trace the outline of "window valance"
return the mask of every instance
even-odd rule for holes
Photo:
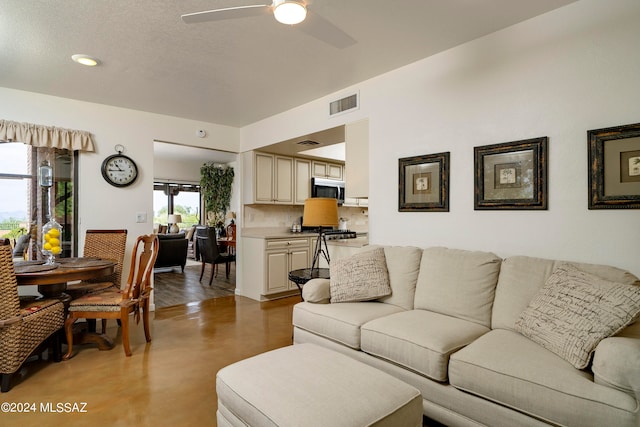
[[[46,147],[62,149],[86,151],[94,152],[94,142],[92,134],[86,131],[66,129],[62,128],[10,121],[0,120],[0,141],[19,142],[38,147]]]

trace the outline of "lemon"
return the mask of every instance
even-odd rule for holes
[[[48,251],[52,249],[52,245],[48,242],[43,245],[43,249]]]
[[[60,246],[56,246],[51,249],[52,254],[56,255],[61,253],[61,249]]]
[[[45,241],[49,241],[51,237],[48,233],[44,235],[44,237]]]
[[[46,233],[50,235],[50,237],[58,237],[60,235],[60,231],[56,228],[52,228]]]
[[[50,243],[52,247],[59,246],[60,244],[60,243],[59,239],[53,237],[49,239],[49,243]]]

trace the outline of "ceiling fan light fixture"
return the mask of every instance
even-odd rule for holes
[[[82,54],[76,54],[72,55],[72,60],[80,64],[87,66],[95,66],[100,64],[100,62],[98,59]]]
[[[294,25],[300,23],[306,18],[307,11],[304,2],[287,0],[276,0],[274,3],[274,17],[278,22],[289,25]]]

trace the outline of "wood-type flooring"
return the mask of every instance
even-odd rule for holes
[[[292,344],[292,306],[301,300],[299,296],[262,303],[241,296],[226,296],[218,298],[156,310],[151,316],[152,343],[146,344],[142,324],[131,323],[131,357],[126,357],[122,348],[120,330],[115,321],[109,321],[107,333],[116,343],[115,349],[100,352],[94,345],[74,346],[75,355],[72,359],[58,363],[36,360],[27,361],[20,375],[14,375],[11,391],[0,394],[0,401],[16,407],[16,412],[0,412],[0,426],[35,426],[212,426],[216,425],[217,396],[215,389],[215,376],[218,370],[232,363],[263,352]],[[46,408],[59,408],[61,412],[51,412]]]
[[[230,263],[230,271],[229,278],[226,278],[224,265],[219,265],[219,270],[213,279],[211,286],[209,284],[212,269],[210,264],[206,265],[204,274],[201,283],[199,279],[201,268],[201,263],[189,260],[183,274],[180,267],[162,269],[154,271],[154,303],[156,308],[163,308],[226,296],[234,295],[236,280],[236,263]]]

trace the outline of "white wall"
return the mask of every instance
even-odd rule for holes
[[[347,95],[356,89],[361,92],[360,110],[333,119],[327,118],[327,103],[336,98],[334,94],[246,127],[241,132],[241,149],[245,151],[366,117],[370,120],[370,177],[369,220],[370,238],[373,243],[426,246],[437,245],[494,252],[504,257],[516,254],[610,264],[624,268],[640,276],[640,212],[636,210],[587,210],[587,130],[640,122],[640,56],[638,48],[640,37],[640,3],[636,0],[582,0],[568,6],[479,39],[341,91]],[[542,136],[549,136],[549,209],[545,211],[474,211],[474,174],[473,147]],[[451,151],[450,213],[398,213],[398,158]]]
[[[154,180],[162,182],[195,183],[200,183],[200,167],[208,160],[204,159],[199,159],[191,161],[185,160],[176,161],[166,157],[162,158],[155,157],[154,162]]]
[[[239,130],[235,128],[131,110],[9,89],[0,87],[0,115],[1,119],[89,131],[95,136],[96,153],[81,153],[79,161],[80,182],[78,186],[79,198],[79,253],[82,253],[83,235],[87,229],[127,228],[129,237],[125,264],[127,269],[132,245],[138,235],[152,233],[153,203],[152,199],[154,171],[153,139],[235,152],[239,151]],[[106,183],[101,174],[100,167],[105,157],[115,153],[115,144],[123,144],[126,153],[138,164],[139,178],[131,187],[117,188]],[[135,223],[138,211],[147,213],[147,223]],[[205,129],[208,135],[205,139],[197,138],[195,131],[199,129]],[[123,279],[127,277],[129,271],[123,271]]]

